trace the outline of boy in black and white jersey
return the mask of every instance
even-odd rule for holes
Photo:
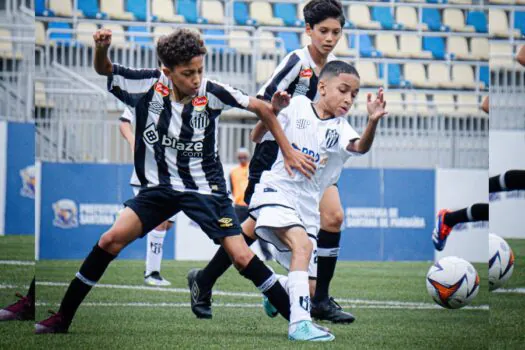
[[[226,189],[226,185],[217,147],[217,122],[222,110],[233,107],[243,108],[255,113],[264,122],[275,137],[284,154],[286,167],[291,176],[293,168],[309,177],[316,170],[311,158],[292,148],[275,116],[276,107],[246,95],[238,90],[203,77],[203,61],[206,50],[199,34],[187,29],[176,30],[171,34],[160,38],[157,45],[157,54],[162,63],[162,69],[130,69],[111,62],[108,56],[108,49],[111,43],[111,31],[102,29],[93,34],[96,46],[94,64],[97,73],[108,76],[108,90],[124,103],[135,109],[136,121],[134,156],[135,169],[142,188],[138,195],[124,203],[126,207],[111,228],[103,234],[83,263],[69,287],[61,303],[59,311],[49,318],[36,324],[36,333],[66,333],[76,311],[85,297],[101,277],[109,264],[126,246],[181,210],[198,224],[209,237],[223,246],[242,275],[252,281],[271,301],[288,320],[290,315],[290,305],[286,291],[276,280],[276,276],[253,254],[240,234],[241,230]],[[198,296],[200,290],[192,290],[192,295]]]

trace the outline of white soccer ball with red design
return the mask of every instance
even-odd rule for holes
[[[445,308],[456,309],[463,307],[471,303],[479,291],[479,276],[476,270],[470,263],[463,259],[453,256],[449,256],[441,259],[433,265],[432,265],[427,274],[426,283],[427,289],[429,294],[437,304]]]
[[[513,272],[514,264],[514,255],[511,248],[504,239],[494,234],[490,233],[489,236],[489,290],[492,291],[497,289],[504,285],[511,276]]]

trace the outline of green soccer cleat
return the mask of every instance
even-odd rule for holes
[[[274,307],[266,296],[264,296],[263,299],[263,307],[265,312],[267,316],[271,318],[275,318],[279,313],[277,309]]]
[[[302,321],[290,326],[288,338],[289,340],[298,341],[304,341],[327,342],[332,341],[336,338],[334,335],[317,327],[310,321]]]

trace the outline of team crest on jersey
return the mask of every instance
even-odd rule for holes
[[[204,111],[208,103],[208,100],[206,96],[197,96],[199,97],[195,97],[192,101],[192,105],[193,105],[195,111],[199,112]]]
[[[301,69],[300,76],[302,78],[308,78],[308,79],[312,77],[313,73],[312,69],[310,68],[306,68],[302,70]]]
[[[78,227],[78,210],[77,206],[75,202],[69,199],[61,199],[53,204],[52,207],[54,212],[54,216],[53,225],[65,229]]]
[[[298,119],[296,122],[296,127],[299,129],[304,129],[308,127],[311,123],[309,120],[305,119]]]
[[[336,145],[338,141],[339,137],[339,133],[334,129],[327,129],[325,137],[326,141],[326,148],[330,148]]]
[[[158,81],[155,85],[155,91],[156,91],[162,95],[164,97],[168,95],[169,93],[169,88],[163,84],[159,82]]]
[[[190,120],[190,126],[195,129],[202,129],[206,128],[209,124],[210,120],[209,122],[208,112],[205,110],[201,111],[194,111]]]

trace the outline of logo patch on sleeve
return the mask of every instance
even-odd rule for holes
[[[163,84],[159,82],[158,81],[155,85],[155,91],[156,91],[162,95],[164,97],[168,95],[169,93],[169,88]]]
[[[311,78],[313,74],[313,73],[312,69],[308,68],[304,68],[306,69],[301,70],[300,75],[301,78]]]
[[[232,220],[233,222],[233,220],[234,219],[225,217],[218,220],[220,228],[228,228],[233,226]]]
[[[194,108],[194,110],[198,112],[203,111],[206,107],[208,103],[208,100],[206,96],[197,96],[199,97],[195,97],[192,101],[192,104]]]

